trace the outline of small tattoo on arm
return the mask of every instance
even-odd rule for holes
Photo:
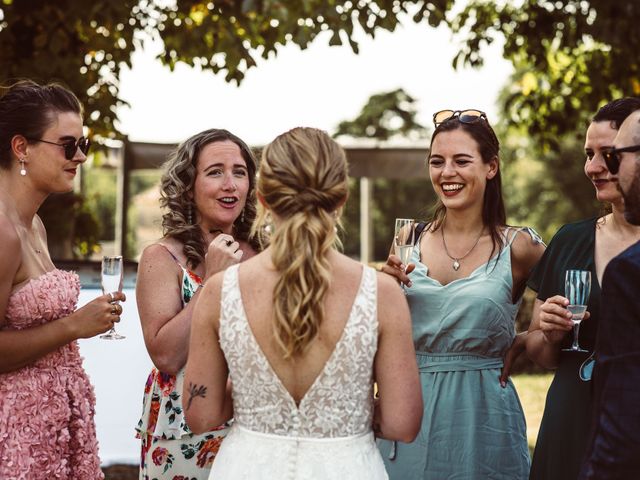
[[[187,410],[189,409],[194,398],[199,397],[205,398],[206,396],[207,389],[204,385],[200,385],[194,384],[190,382],[189,385],[189,397],[186,409]]]

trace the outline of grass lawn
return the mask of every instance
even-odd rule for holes
[[[553,377],[553,372],[546,374],[522,374],[511,377],[514,383],[524,410],[527,426],[527,434],[530,451],[533,452],[545,404],[546,396],[549,386]]]

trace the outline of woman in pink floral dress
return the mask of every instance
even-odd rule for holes
[[[145,388],[142,415],[137,430],[141,443],[140,480],[206,479],[228,426],[223,424],[212,431],[197,435],[190,431],[183,418],[182,390],[193,306],[201,285],[210,276],[254,255],[258,244],[248,237],[256,213],[254,193],[256,162],[251,151],[241,139],[224,130],[212,129],[196,134],[181,144],[166,164],[161,183],[162,205],[167,211],[163,217],[164,238],[145,249],[140,259],[136,290],[138,309],[148,352],[155,366],[148,378]]]
[[[83,135],[82,111],[78,98],[58,84],[42,86],[25,80],[6,89],[0,100],[0,479],[48,480],[53,479],[91,480],[102,479],[93,417],[95,400],[93,389],[84,371],[76,339],[91,337],[109,330],[122,312],[122,307],[112,302],[126,299],[122,293],[101,296],[76,311],[80,284],[77,274],[56,269],[49,255],[44,227],[36,212],[49,193],[71,192],[77,171],[86,160],[89,142]]]

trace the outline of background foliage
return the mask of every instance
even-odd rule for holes
[[[25,76],[43,80],[60,79],[81,96],[88,113],[88,123],[95,133],[106,136],[117,136],[116,107],[124,103],[119,96],[119,76],[122,66],[130,64],[131,54],[150,36],[158,36],[166,47],[159,59],[172,69],[179,61],[224,74],[226,80],[240,82],[259,57],[268,58],[276,54],[279,46],[290,43],[306,48],[321,32],[330,31],[329,45],[347,44],[357,53],[356,30],[374,36],[378,29],[395,30],[401,18],[435,27],[443,23],[449,26],[461,41],[461,49],[452,64],[482,65],[482,47],[500,38],[504,39],[504,57],[512,62],[518,73],[512,82],[504,105],[507,118],[511,123],[525,125],[531,134],[553,144],[557,135],[571,132],[582,126],[588,112],[593,112],[604,101],[618,96],[640,94],[640,58],[637,54],[640,36],[636,21],[640,16],[640,1],[612,2],[608,0],[524,0],[517,2],[490,0],[457,1],[453,0],[210,0],[95,0],[91,2],[80,0],[2,0],[0,7],[0,62],[5,79]]]

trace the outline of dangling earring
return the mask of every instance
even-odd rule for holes
[[[243,224],[245,221],[245,210],[244,207],[241,213],[240,219],[240,223]]]
[[[190,203],[187,207],[187,223],[188,225],[192,225],[192,207]]]
[[[263,227],[264,232],[267,236],[271,234],[273,230],[272,225],[272,220],[270,212],[269,211],[266,215],[265,220]]]
[[[332,214],[334,221],[334,227],[333,225],[334,233],[337,234],[338,234],[338,229],[337,225],[338,219],[338,214],[337,210],[335,211],[333,211]]]
[[[21,176],[26,176],[27,172],[26,171],[25,164],[25,160],[26,159],[22,158],[19,160],[21,167],[20,172],[19,172]]]

